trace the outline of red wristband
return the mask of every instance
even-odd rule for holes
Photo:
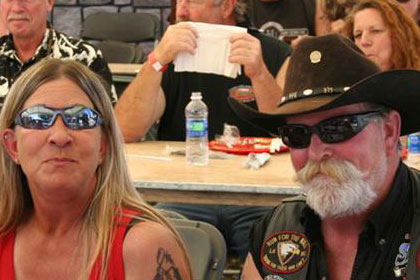
[[[148,56],[148,61],[149,63],[156,71],[165,72],[167,68],[167,65],[163,65],[158,61],[157,60],[153,52],[151,52]]]

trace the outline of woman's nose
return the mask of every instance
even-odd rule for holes
[[[48,138],[49,143],[56,145],[60,147],[63,147],[67,145],[72,142],[71,132],[64,122],[61,116],[57,116],[57,118],[53,125],[49,128],[48,129],[50,133],[49,136],[49,140]]]
[[[372,42],[370,35],[369,36],[368,32],[363,32],[361,36],[360,43],[361,41],[362,46],[369,46],[373,43]]]

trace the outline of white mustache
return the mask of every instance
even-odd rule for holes
[[[303,191],[307,194],[307,203],[322,219],[326,217],[333,217],[337,218],[360,213],[366,210],[373,202],[377,196],[374,186],[364,179],[364,174],[355,165],[350,162],[345,160],[329,159],[320,162],[308,161],[304,168],[297,172],[296,177],[297,181],[301,182]]]
[[[301,170],[297,172],[295,179],[303,184],[307,184],[317,176],[320,175],[325,175],[340,182],[347,181],[350,179],[354,179],[353,177],[353,173],[348,171],[356,169],[350,162],[342,160],[328,159],[320,162],[308,161],[306,165]]]
[[[29,20],[29,16],[25,14],[9,14],[7,18],[7,20]]]

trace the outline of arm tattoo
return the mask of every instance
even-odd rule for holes
[[[161,248],[158,249],[157,257],[157,261],[158,265],[156,274],[153,280],[182,280],[181,276],[177,267],[175,266],[171,256],[165,249]]]

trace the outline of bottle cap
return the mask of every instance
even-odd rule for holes
[[[202,99],[202,97],[201,92],[192,92],[191,97],[191,99]]]

